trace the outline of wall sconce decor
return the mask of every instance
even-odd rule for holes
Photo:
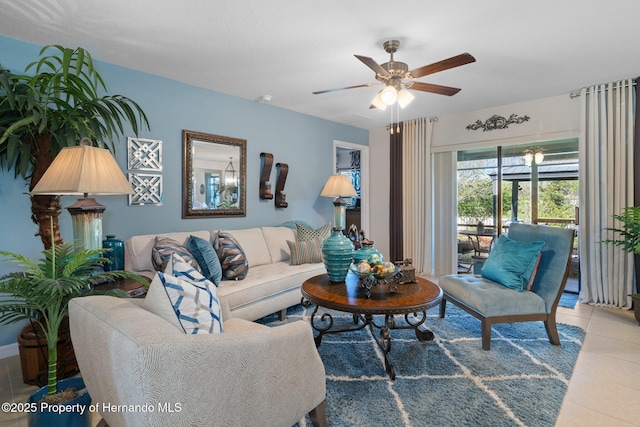
[[[285,190],[284,190],[288,173],[288,164],[279,162],[280,163],[276,163],[277,174],[276,187],[276,193],[275,206],[278,208],[285,208],[288,206],[288,202],[286,200],[286,194]]]
[[[273,156],[271,153],[262,152],[260,155],[262,166],[261,172],[260,181],[259,193],[260,199],[268,200],[273,198],[272,187],[270,180],[270,176],[273,162]]]

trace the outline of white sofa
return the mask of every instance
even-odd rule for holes
[[[110,427],[158,426],[291,426],[308,413],[314,426],[327,426],[325,411],[325,368],[316,350],[310,325],[302,320],[275,327],[269,327],[242,319],[231,318],[227,306],[222,303],[223,333],[186,335],[166,320],[142,308],[142,300],[104,296],[89,296],[73,299],[69,305],[70,330],[77,361],[93,403]]]
[[[280,312],[280,317],[284,318],[287,308],[301,302],[300,286],[305,280],[316,275],[327,273],[323,263],[317,263],[297,265],[289,265],[290,251],[286,240],[296,241],[296,231],[288,227],[260,227],[235,230],[223,230],[229,233],[238,241],[246,256],[249,267],[247,276],[242,280],[221,280],[217,295],[226,301],[233,317],[249,320],[255,320],[275,312]],[[133,236],[125,242],[125,269],[152,278],[156,274],[152,261],[152,250],[156,237],[168,237],[186,246],[187,239],[192,235],[212,241],[219,230],[167,233]]]

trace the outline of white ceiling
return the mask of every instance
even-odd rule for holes
[[[443,116],[567,93],[586,86],[640,75],[640,49],[637,42],[640,3],[636,0],[542,0],[523,2],[508,0],[410,1],[348,0],[283,0],[267,1],[245,0],[0,0],[0,31],[2,35],[42,45],[55,44],[86,47],[96,59],[252,100],[270,94],[274,106],[368,129],[388,125],[391,113],[368,108],[379,87],[361,88],[313,96],[312,91],[375,82],[374,73],[352,55],[357,54],[373,58],[378,64],[389,61],[381,43],[392,38],[402,41],[394,60],[408,63],[410,70],[469,51],[478,61],[417,80],[462,88],[461,92],[452,97],[414,91],[417,98],[401,113],[401,120],[430,116]]]

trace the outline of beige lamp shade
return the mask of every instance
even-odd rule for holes
[[[330,176],[325,185],[321,193],[321,196],[326,197],[357,197],[357,193],[351,182],[347,176],[343,175],[336,174]]]
[[[85,194],[100,195],[134,194],[133,190],[113,156],[107,149],[84,145],[63,148],[31,192],[33,194],[72,195],[81,195]]]

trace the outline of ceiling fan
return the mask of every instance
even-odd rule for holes
[[[370,108],[378,108],[384,110],[387,105],[392,105],[397,101],[399,106],[403,108],[413,100],[414,96],[408,89],[416,90],[450,96],[454,95],[462,89],[457,88],[421,82],[414,79],[474,62],[475,58],[467,52],[429,65],[410,70],[405,62],[394,61],[394,54],[401,43],[397,40],[390,40],[383,43],[383,47],[390,56],[390,61],[379,65],[371,58],[358,55],[353,55],[376,73],[375,78],[381,83],[369,83],[313,92],[313,94],[319,94],[355,88],[376,86],[384,84],[385,86],[374,99]]]

